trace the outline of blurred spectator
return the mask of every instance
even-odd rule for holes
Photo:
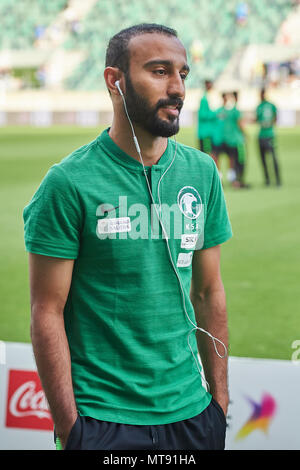
[[[300,76],[300,56],[293,60],[291,65],[293,73],[295,76],[295,77],[299,78]]]
[[[280,78],[280,64],[279,64],[275,62],[271,62],[267,64],[267,71],[266,82],[273,86],[277,86],[279,84]]]
[[[24,84],[22,79],[23,78],[14,76],[12,70],[8,68],[1,68],[0,71],[0,91],[2,92],[19,90],[23,88],[24,88]]]
[[[247,3],[245,2],[239,2],[236,8],[236,21],[238,25],[243,26],[247,23],[248,19],[249,8]]]
[[[8,70],[4,68],[3,68],[1,69],[0,70],[0,89],[6,91],[9,87],[9,83],[10,75]]]
[[[76,36],[77,35],[80,33],[81,29],[81,24],[79,20],[75,19],[70,24],[70,29],[72,34]]]
[[[265,94],[265,89],[261,89],[261,101],[256,110],[256,120],[260,126],[259,134],[258,136],[260,156],[264,173],[265,184],[270,186],[270,177],[268,156],[271,156],[275,177],[276,185],[280,187],[281,182],[280,172],[276,152],[275,137],[274,126],[276,124],[277,116],[277,109],[275,105],[266,99]]]
[[[38,81],[39,85],[39,87],[44,88],[46,83],[46,70],[43,66],[39,68],[36,73],[36,77]]]
[[[40,24],[36,25],[35,30],[35,39],[38,41],[44,34],[46,28],[42,25],[38,25]]]
[[[197,39],[195,39],[192,44],[190,50],[190,52],[192,60],[194,63],[199,62],[203,60],[204,49],[203,45],[201,41]]]
[[[253,68],[251,74],[252,75],[251,80],[253,85],[256,86],[262,86],[262,84],[266,82],[265,81],[267,77],[267,66],[260,60],[258,60],[254,63]]]

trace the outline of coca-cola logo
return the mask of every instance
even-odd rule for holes
[[[46,399],[45,395],[40,382],[39,377],[36,371],[11,370],[9,371],[7,400],[6,421],[6,427],[12,427],[34,429],[53,430],[53,423]]]

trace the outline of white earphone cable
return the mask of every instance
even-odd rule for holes
[[[225,358],[227,355],[227,348],[223,342],[202,328],[198,327],[190,318],[187,312],[184,291],[180,277],[173,260],[168,240],[169,238],[157,209],[149,183],[137,137],[136,137],[133,125],[129,116],[125,99],[120,87],[116,81],[116,85],[119,91],[123,101],[125,112],[131,128],[134,143],[142,165],[149,193],[157,216],[165,238],[169,256],[172,266],[179,283],[183,304],[185,314],[188,320],[193,326],[188,335],[187,342],[194,359],[199,373],[206,383],[209,390],[209,385],[202,373],[202,372],[199,366],[199,360],[197,360],[190,344],[190,334],[198,330],[208,335],[212,340],[216,354],[221,358]],[[163,178],[174,163],[177,151],[177,142],[174,136],[175,144],[175,148],[173,157],[171,163],[159,179],[157,190],[159,203],[160,212],[161,214],[162,205],[160,197],[160,185]],[[225,354],[221,355],[217,349],[216,342],[218,342],[224,347]]]

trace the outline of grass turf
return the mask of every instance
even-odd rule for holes
[[[300,250],[298,249],[300,224],[299,208],[300,198],[299,184],[300,166],[299,150],[300,144],[300,129],[277,129],[278,151],[283,181],[282,187],[264,187],[262,169],[260,165],[256,144],[256,127],[248,127],[248,153],[246,179],[251,185],[250,189],[237,190],[230,187],[226,180],[226,157],[222,156],[221,163],[224,180],[224,190],[235,236],[222,247],[222,274],[227,296],[230,336],[230,354],[236,356],[262,357],[284,359],[291,359],[293,341],[300,338],[299,313],[300,309],[299,280]],[[36,189],[49,167],[80,146],[95,138],[101,130],[94,128],[78,128],[61,126],[48,128],[10,127],[0,129],[0,180],[1,232],[0,295],[1,300],[0,317],[0,340],[29,342],[30,315],[27,255],[24,248],[22,211]],[[196,147],[195,128],[183,128],[176,140]]]

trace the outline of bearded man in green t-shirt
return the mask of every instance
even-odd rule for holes
[[[93,140],[51,167],[24,211],[25,242],[29,255],[31,298],[31,337],[38,370],[54,421],[57,441],[63,449],[108,450],[171,449],[223,449],[225,445],[226,417],[228,403],[227,360],[228,337],[225,294],[220,272],[220,245],[232,236],[225,200],[216,165],[210,156],[169,138],[179,132],[179,117],[185,96],[185,80],[189,72],[185,49],[172,28],[154,24],[142,24],[122,30],[111,39],[107,49],[104,77],[114,110],[112,125]]]

